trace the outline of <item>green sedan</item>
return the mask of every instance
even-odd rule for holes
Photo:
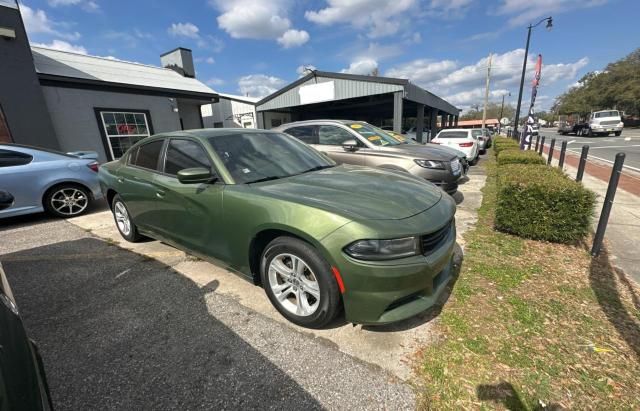
[[[317,328],[325,326],[344,309],[347,321],[362,324],[383,324],[405,319],[425,310],[434,304],[451,278],[453,248],[455,244],[455,204],[451,198],[433,185],[407,173],[349,165],[339,165],[300,141],[285,134],[262,130],[234,129],[206,129],[161,134],[146,138],[129,149],[121,159],[106,164],[99,169],[101,188],[111,207],[118,230],[126,240],[136,241],[145,236],[160,240],[232,270],[263,288],[274,306],[287,319],[301,326]]]

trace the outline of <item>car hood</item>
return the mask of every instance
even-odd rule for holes
[[[403,144],[405,145],[401,145],[390,147],[379,147],[380,150],[395,153],[414,158],[419,159],[442,161],[449,161],[455,158],[457,156],[450,151],[437,146],[415,145]]]
[[[348,165],[341,165],[327,169],[262,183],[251,184],[252,188],[264,195],[311,206],[338,213],[352,219],[401,219],[410,217],[433,207],[442,197],[442,191],[432,184],[404,172]]]

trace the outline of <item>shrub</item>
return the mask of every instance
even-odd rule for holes
[[[534,151],[529,150],[509,149],[502,149],[497,158],[498,165],[513,164],[531,164],[542,165],[546,164],[545,160],[538,153]]]
[[[498,155],[502,150],[511,149],[519,149],[519,143],[516,141],[512,139],[508,138],[496,138],[494,142],[494,150],[496,155]]]
[[[535,165],[512,164],[499,167],[497,199],[495,217],[495,228],[501,231],[532,239],[566,243],[573,243],[583,238],[589,231],[595,203],[595,194],[584,188],[581,184],[570,179],[559,170],[545,166]]]

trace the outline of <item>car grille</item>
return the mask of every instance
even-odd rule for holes
[[[457,159],[452,160],[450,164],[452,172],[455,174],[459,173],[461,169],[461,167],[460,160],[456,158]]]
[[[444,227],[432,233],[421,236],[422,255],[428,255],[435,251],[440,244],[447,238],[451,230],[453,225],[453,221],[449,221]]]
[[[602,121],[601,120],[600,125],[616,125],[620,122],[616,120],[608,120],[606,121]]]

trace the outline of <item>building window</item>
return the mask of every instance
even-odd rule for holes
[[[223,128],[223,122],[214,122],[213,125],[214,128]]]
[[[149,125],[148,113],[139,112],[100,111],[100,116],[108,144],[112,159],[118,159],[134,144],[143,138],[150,136],[151,133]]]

